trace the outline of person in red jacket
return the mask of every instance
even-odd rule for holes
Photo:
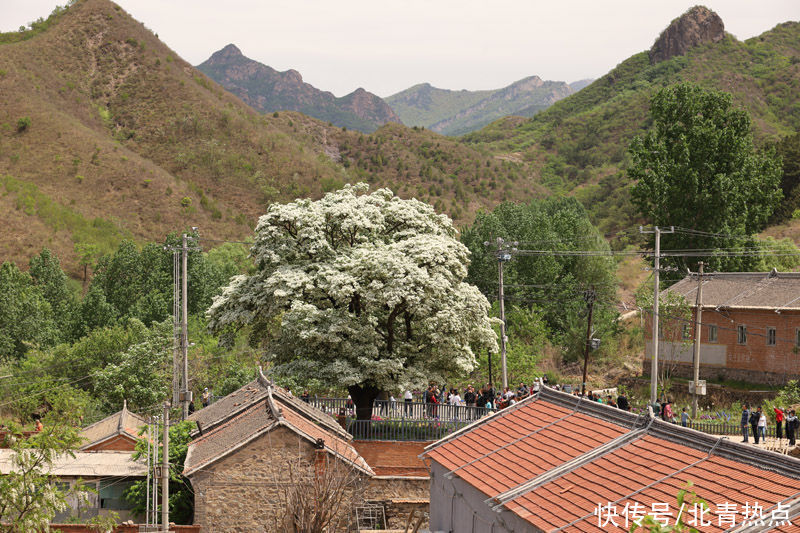
[[[780,440],[782,437],[782,429],[784,417],[784,412],[780,407],[775,407],[774,410],[776,422],[776,438]]]

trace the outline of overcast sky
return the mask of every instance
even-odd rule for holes
[[[546,2],[531,0],[299,0],[117,0],[122,7],[154,31],[170,47],[192,64],[199,64],[228,43],[235,43],[245,55],[280,70],[297,69],[308,83],[341,96],[361,86],[384,97],[423,81],[447,89],[495,89],[532,74],[547,80],[573,81],[601,76],[630,55],[649,48],[667,24],[697,2],[679,0],[559,0]],[[741,40],[757,35],[784,21],[800,19],[800,0],[722,0],[704,2],[722,17],[726,30]],[[47,14],[60,2],[48,0],[0,0],[0,30],[9,31]]]

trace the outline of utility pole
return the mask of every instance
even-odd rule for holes
[[[516,251],[517,242],[508,243],[502,238],[498,237],[496,240],[496,256],[498,260],[499,286],[499,305],[501,325],[501,360],[502,386],[504,390],[508,385],[506,350],[507,338],[504,305],[504,293],[503,264],[511,260],[512,253]],[[484,246],[491,246],[492,243],[485,241]],[[507,244],[511,244],[513,247],[508,247]]]
[[[596,293],[593,286],[592,288],[584,293],[584,299],[587,304],[588,311],[587,332],[586,336],[583,373],[582,387],[581,394],[585,396],[588,367],[588,363],[591,346],[592,318],[593,320],[593,306],[596,299]]]
[[[164,250],[171,250],[173,254],[173,276],[174,280],[173,301],[173,360],[172,405],[182,404],[182,419],[187,419],[189,412],[189,404],[192,400],[189,381],[188,360],[188,260],[189,245],[192,238],[184,232],[180,247],[170,246],[164,246]]]
[[[147,445],[147,467],[146,512],[146,521],[145,525],[146,527],[150,525],[150,504],[151,468],[151,454],[152,422],[151,417],[148,417],[147,432],[146,431]]]
[[[158,505],[157,501],[159,480],[156,474],[156,468],[158,461],[158,445],[159,417],[155,417],[154,423],[153,442],[153,468],[154,476],[153,474],[152,503],[152,518],[151,525],[156,526],[158,522],[158,512],[157,514]]]
[[[703,273],[704,263],[699,261],[698,285],[696,301],[695,322],[695,331],[693,357],[693,375],[694,387],[692,397],[692,410],[691,415],[694,420],[696,416],[698,401],[699,376],[700,358],[700,349],[702,325],[702,299]]]
[[[651,360],[651,385],[650,404],[655,403],[657,399],[658,385],[658,358],[659,336],[659,300],[660,284],[659,280],[660,266],[660,238],[662,233],[674,233],[674,227],[671,226],[669,230],[665,230],[655,225],[653,231],[645,230],[640,225],[640,233],[655,233],[654,276],[654,291],[653,314],[653,329],[652,340],[653,352]]]
[[[188,366],[188,275],[187,267],[188,263],[188,238],[185,232],[182,236],[182,245],[181,249],[182,259],[181,294],[182,298],[181,303],[182,310],[181,331],[182,366],[183,420],[187,418],[189,413],[190,393]]]
[[[163,428],[162,468],[161,476],[162,478],[162,521],[163,531],[169,533],[169,414],[170,404],[165,402],[163,408],[164,423]]]

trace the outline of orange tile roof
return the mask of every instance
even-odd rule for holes
[[[510,511],[542,530],[584,531],[615,530],[610,524],[598,525],[597,506],[613,503],[620,513],[626,504],[641,504],[650,514],[652,504],[669,504],[673,519],[678,512],[677,493],[691,480],[695,493],[711,504],[711,525],[701,531],[723,531],[728,527],[724,522],[719,526],[716,505],[724,503],[736,504],[740,512],[745,504],[756,502],[766,511],[778,503],[796,500],[800,493],[800,460],[725,440],[719,441],[708,435],[657,420],[650,423],[642,418],[604,405],[586,401],[545,388],[539,396],[528,399],[427,448],[423,455],[449,470],[448,476],[457,476],[487,496],[487,506]],[[616,529],[628,531],[630,524]]]

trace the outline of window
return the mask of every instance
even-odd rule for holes
[[[800,328],[797,328],[796,331],[796,346],[800,347]]]
[[[738,344],[742,344],[743,345],[747,343],[747,333],[746,326],[744,325],[739,325],[737,328],[737,340]]]
[[[716,325],[709,325],[708,338],[709,343],[714,343],[718,342],[718,330]]]
[[[775,346],[776,344],[776,328],[772,327],[767,327],[767,335],[766,342],[768,346]]]

